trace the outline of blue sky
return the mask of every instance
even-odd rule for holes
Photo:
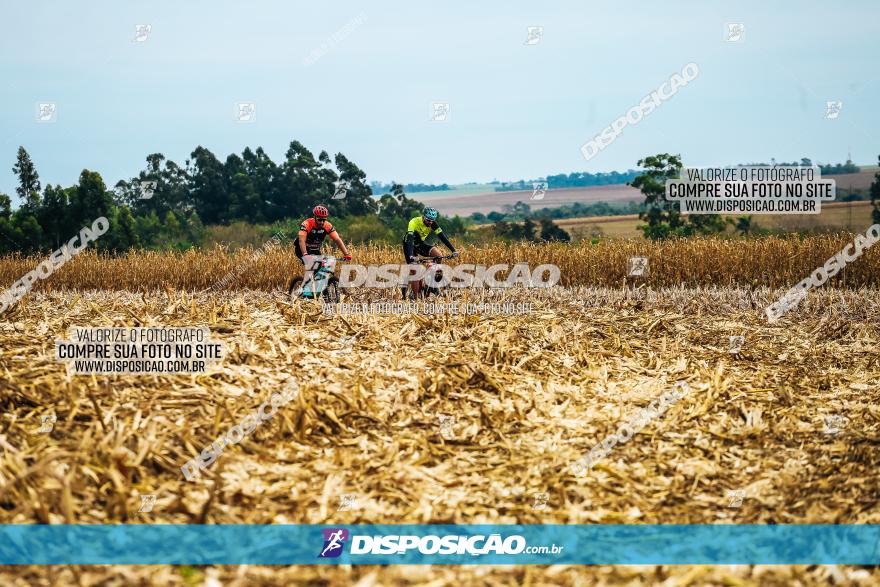
[[[875,164],[880,150],[880,112],[877,108],[880,5],[876,1],[840,2],[631,2],[335,3],[213,1],[209,2],[38,1],[5,3],[0,28],[0,64],[3,106],[0,110],[0,191],[13,195],[16,180],[11,170],[19,144],[30,151],[43,182],[73,185],[83,167],[99,171],[109,185],[138,173],[148,153],[160,152],[181,164],[199,143],[223,158],[248,146],[261,146],[278,162],[292,139],[314,151],[342,152],[367,172],[368,180],[447,183],[532,178],[558,172],[625,170],[645,155],[661,152],[681,153],[687,166],[808,158],[824,162],[843,162],[849,150],[857,163]],[[698,63],[701,75],[588,162],[579,147],[689,62]],[[234,116],[236,102],[256,103],[256,122],[240,124]],[[36,102],[56,103],[56,123],[36,122]],[[430,122],[432,102],[450,103],[448,122]],[[742,42],[724,42],[726,22],[744,24]],[[537,44],[525,44],[528,26],[543,26],[543,36]],[[844,103],[838,119],[824,118],[829,99]],[[136,24],[151,25],[146,41],[133,42]],[[312,65],[303,62],[325,43],[327,49]],[[333,41],[333,34],[354,21],[348,34]]]

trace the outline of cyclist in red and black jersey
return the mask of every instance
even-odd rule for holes
[[[337,231],[327,219],[329,215],[328,208],[318,205],[313,208],[313,218],[308,218],[301,223],[295,246],[296,255],[303,264],[303,255],[320,255],[321,244],[328,235],[344,254],[343,259],[347,261],[352,258]]]

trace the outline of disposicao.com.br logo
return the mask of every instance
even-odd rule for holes
[[[413,550],[421,555],[469,555],[473,556],[490,555],[557,555],[562,553],[564,546],[550,545],[530,546],[522,535],[511,535],[504,538],[499,534],[494,533],[487,535],[460,535],[456,534],[434,535],[352,535],[349,555],[405,555]],[[349,537],[348,531],[341,528],[323,529],[324,545],[319,557],[324,558],[338,557],[343,551],[345,543]]]

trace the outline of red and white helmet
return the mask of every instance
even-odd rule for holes
[[[318,205],[313,208],[313,213],[314,217],[319,218],[326,218],[329,216],[329,212],[327,208],[320,205]]]

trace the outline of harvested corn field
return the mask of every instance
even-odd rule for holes
[[[327,315],[312,301],[291,302],[279,291],[229,291],[193,294],[175,290],[33,292],[9,311],[0,327],[0,390],[3,412],[0,506],[4,523],[264,524],[447,523],[741,523],[879,523],[880,389],[878,295],[873,289],[845,290],[825,286],[775,324],[768,324],[762,310],[782,292],[747,288],[559,288],[483,294],[483,300],[532,303],[531,315]],[[75,567],[6,569],[4,582],[71,584],[158,584],[485,585],[678,584],[876,584],[878,569],[853,567],[459,567],[327,567]],[[65,338],[70,326],[207,326],[226,349],[225,359],[206,375],[72,376],[54,358],[54,340]],[[236,446],[228,448],[200,478],[187,482],[179,468],[292,377],[300,383],[300,395]],[[690,392],[580,477],[572,464],[677,381],[686,381]],[[95,271],[93,279],[109,283],[126,275]],[[140,512],[144,496],[156,496],[150,512]],[[381,299],[389,292],[361,292]]]

